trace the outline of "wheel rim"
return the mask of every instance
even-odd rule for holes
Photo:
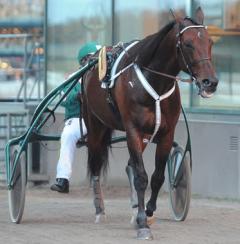
[[[186,154],[183,160],[182,166],[178,183],[176,186],[172,186],[169,180],[169,190],[171,203],[171,207],[175,221],[181,221],[185,220],[186,217],[189,209],[191,193],[191,174],[189,162],[186,157]],[[175,174],[175,170],[177,163],[178,165],[177,160],[179,156],[183,157],[183,151],[180,147],[172,154],[171,159],[172,167],[172,172],[170,173],[172,178],[170,179],[173,179],[173,175]]]
[[[26,179],[26,158],[25,151],[23,151],[19,158],[19,159],[16,165],[16,169],[13,178],[13,184],[12,188],[8,190],[9,204],[9,209],[11,221],[15,223],[20,223],[23,213],[25,201],[25,197]],[[13,167],[14,158],[17,156],[17,150],[15,150],[11,161],[11,167]]]

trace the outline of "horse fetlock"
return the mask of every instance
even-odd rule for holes
[[[101,206],[97,205],[97,207],[95,204],[96,211],[96,215],[101,214],[105,214],[104,211],[105,213],[104,209],[105,210],[103,206]]]
[[[147,216],[150,217],[154,216],[153,215],[153,212],[156,211],[156,204],[152,204],[151,202],[148,202],[146,207],[146,211],[145,211]]]
[[[148,209],[144,212],[146,212],[147,217],[152,217],[153,215],[153,211],[152,210],[148,210]]]
[[[136,224],[137,223],[139,228],[149,228],[149,227],[147,223],[147,217],[145,213],[145,211],[143,212],[138,212],[136,220]]]
[[[97,224],[103,222],[105,222],[107,218],[106,217],[105,212],[101,212],[101,213],[95,215],[95,223]]]

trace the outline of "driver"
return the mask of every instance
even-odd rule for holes
[[[71,176],[72,172],[72,164],[74,160],[74,156],[76,148],[76,144],[79,139],[87,134],[87,130],[83,118],[82,121],[82,130],[84,134],[80,135],[80,125],[79,121],[80,113],[80,103],[78,99],[79,95],[81,91],[81,85],[79,81],[75,87],[74,87],[66,98],[61,104],[65,109],[65,125],[61,134],[61,143],[60,154],[57,166],[56,182],[50,187],[51,190],[56,191],[62,193],[69,193],[69,180]],[[96,52],[100,47],[94,42],[90,42],[86,44],[79,50],[77,58],[81,68],[86,62],[88,57]]]

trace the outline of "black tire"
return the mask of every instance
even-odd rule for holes
[[[179,179],[175,187],[172,183],[176,175],[176,168],[180,160],[181,163],[181,158],[183,157],[184,153],[183,149],[181,147],[177,146],[173,151],[170,158],[169,162],[172,166],[168,167],[169,175],[169,187],[170,203],[173,216],[176,221],[184,221],[186,218],[189,210],[191,197],[191,172],[190,159],[185,155],[180,169]]]
[[[25,195],[27,179],[27,167],[26,162],[27,156],[25,151],[23,151],[20,156],[18,161],[16,165],[16,169],[13,178],[13,184],[12,188],[8,190],[9,210],[11,221],[14,223],[19,224],[21,221],[24,209],[25,201]],[[12,170],[14,159],[17,155],[17,150],[15,150],[11,158],[11,164],[10,166]]]

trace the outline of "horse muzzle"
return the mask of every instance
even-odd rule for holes
[[[218,83],[218,79],[214,77],[210,77],[212,78],[200,79],[202,80],[197,79],[195,80],[197,88],[198,88],[198,95],[199,95],[204,98],[211,98],[216,90],[217,88]]]

